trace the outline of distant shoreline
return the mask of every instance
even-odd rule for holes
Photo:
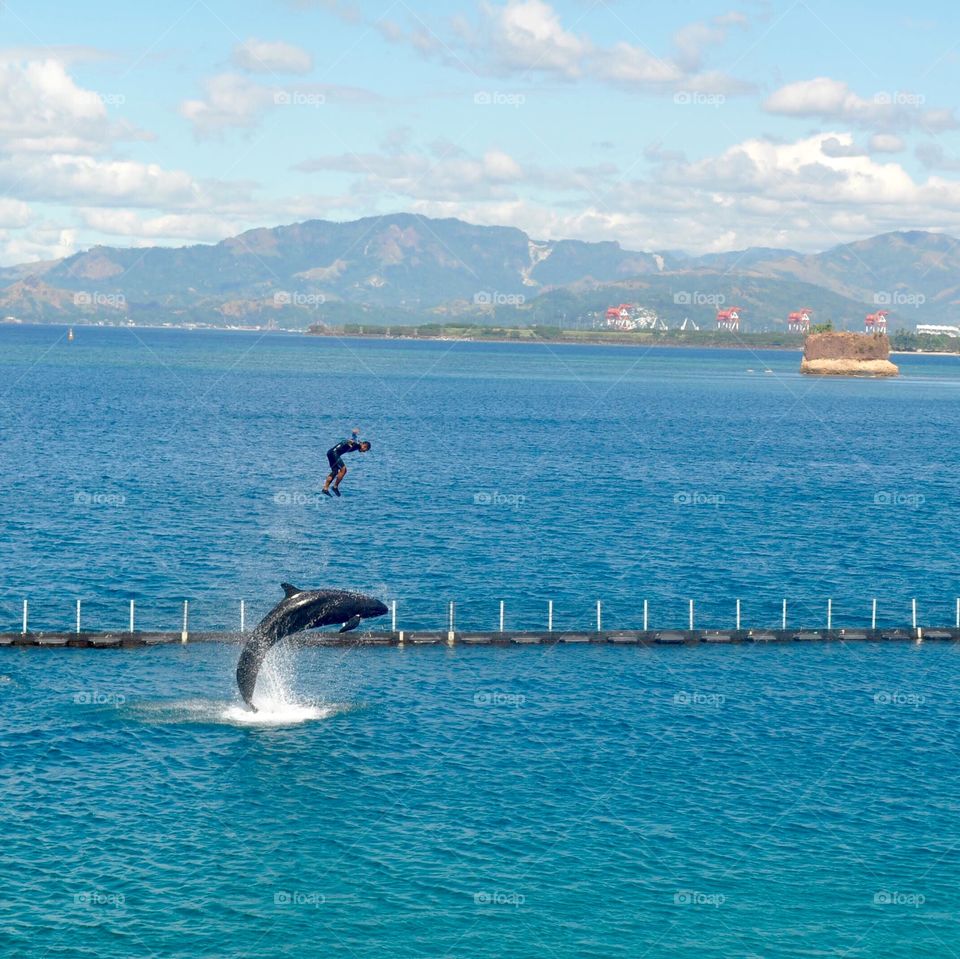
[[[633,337],[628,334],[561,336],[557,337],[494,335],[460,335],[437,333],[424,333],[416,334],[330,329],[325,331],[306,331],[306,336],[336,339],[341,338],[400,341],[409,342],[444,342],[489,343],[516,345],[584,346],[616,346],[656,348],[679,348],[733,350],[746,350],[759,349],[792,352],[802,351],[802,341],[796,344],[765,342],[704,340],[700,342],[692,339],[663,337]]]
[[[701,341],[691,338],[617,332],[605,333],[601,331],[561,331],[570,334],[553,337],[540,336],[528,328],[505,328],[503,334],[493,335],[457,335],[451,332],[389,333],[384,330],[357,330],[331,327],[321,331],[310,329],[270,329],[254,327],[170,325],[159,324],[103,325],[92,323],[66,323],[60,321],[50,324],[30,322],[0,324],[8,328],[46,328],[144,331],[211,332],[307,336],[319,338],[402,341],[407,342],[458,342],[536,345],[589,345],[663,348],[668,347],[712,349],[766,349],[786,351],[800,351],[803,347],[802,341],[795,343],[755,342],[727,339],[731,334],[709,334]],[[508,335],[507,329],[530,335]],[[745,336],[763,337],[767,334],[749,334]]]
[[[747,337],[754,336],[757,340],[728,339],[726,335],[708,333],[704,338],[661,335],[633,336],[629,334],[584,333],[576,336],[544,337],[533,335],[518,336],[498,335],[455,335],[441,332],[411,333],[388,333],[381,331],[331,329],[325,330],[307,330],[306,335],[315,337],[410,341],[461,342],[514,344],[624,346],[630,347],[726,350],[767,350],[785,352],[803,352],[803,341],[792,343],[777,342],[774,338],[779,334],[771,334],[771,340],[763,341],[767,334],[742,334]],[[891,350],[891,355],[914,355],[918,354],[955,356],[960,355],[960,342],[956,350],[918,349]]]
[[[447,342],[566,346],[580,345],[719,350],[802,352],[804,341],[782,342],[785,333],[755,333],[733,334],[710,331],[695,331],[687,335],[669,332],[632,334],[623,332],[585,331],[557,331],[557,335],[542,336],[530,328],[505,328],[487,336],[475,328],[461,331],[454,327],[446,330],[429,330],[413,333],[408,327],[401,332],[386,332],[391,328],[362,330],[330,327],[325,329],[270,329],[253,327],[168,325],[162,324],[113,325],[69,322],[43,323],[24,321],[17,323],[0,321],[0,328],[11,329],[38,328],[87,329],[107,330],[236,333],[266,335],[305,336],[318,338],[398,341],[407,342]],[[960,356],[960,340],[955,349],[909,348],[891,348],[890,355],[927,355]]]

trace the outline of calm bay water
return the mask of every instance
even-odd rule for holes
[[[115,652],[0,649],[0,954],[124,957],[129,956],[943,956],[958,951],[958,654],[952,645],[796,646],[778,648],[672,649],[603,648],[279,650],[276,678],[280,723],[252,725],[235,709],[232,645]],[[864,622],[875,594],[886,622],[906,622],[914,595],[927,622],[953,621],[959,360],[910,356],[898,382],[801,380],[797,354],[313,340],[282,336],[81,329],[69,345],[62,329],[0,329],[3,627],[16,628],[24,595],[38,625],[69,626],[77,597],[95,625],[122,626],[134,596],[143,626],[175,626],[181,599],[191,598],[196,625],[235,625],[241,596],[255,617],[278,597],[278,581],[360,587],[400,601],[401,623],[440,624],[447,599],[458,599],[462,625],[493,626],[502,597],[511,627],[538,626],[552,597],[560,626],[587,626],[601,597],[608,626],[634,626],[644,597],[657,624],[682,623],[692,596],[701,621],[729,625],[739,596],[749,623],[774,624],[787,595],[793,621],[819,625],[829,595],[838,621]],[[350,457],[343,501],[319,499],[327,446],[357,424],[375,442],[372,454]]]
[[[91,624],[117,627],[126,622],[128,599],[137,598],[144,626],[177,626],[181,599],[191,598],[197,626],[236,626],[240,597],[260,612],[273,603],[279,581],[357,586],[398,601],[402,625],[441,625],[447,601],[457,599],[463,626],[492,626],[505,599],[508,627],[540,627],[550,598],[561,626],[588,626],[602,598],[609,626],[637,625],[644,597],[656,625],[685,622],[687,597],[696,599],[703,624],[730,625],[737,597],[750,624],[775,625],[785,596],[795,624],[820,625],[830,596],[840,622],[864,622],[877,595],[883,621],[904,623],[914,596],[927,622],[953,622],[960,446],[955,440],[960,398],[960,359],[941,357],[901,357],[904,376],[895,382],[801,379],[796,353],[390,342],[172,331],[81,329],[69,344],[62,329],[0,329],[2,404],[0,524],[10,559],[0,566],[0,623],[17,626],[21,596],[30,598],[37,626],[69,626],[76,598],[85,600]],[[320,497],[327,448],[356,424],[375,442],[372,454],[351,456],[342,502]]]

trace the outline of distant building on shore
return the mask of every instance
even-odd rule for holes
[[[668,328],[655,311],[633,304],[621,304],[607,309],[605,313],[605,326],[609,329],[626,331],[643,330],[664,330]]]
[[[813,311],[809,308],[801,308],[798,311],[792,312],[788,315],[788,331],[794,333],[808,333],[810,329],[811,318]]]
[[[739,331],[741,307],[736,306],[725,309],[722,308],[717,310],[716,317],[717,329],[727,331],[735,332]]]

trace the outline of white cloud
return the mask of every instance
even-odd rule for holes
[[[373,137],[383,139],[382,152],[326,155],[300,165],[300,169],[340,174],[315,178],[320,191],[328,191],[332,180],[342,195],[256,199],[254,184],[199,180],[187,171],[129,159],[113,152],[120,139],[135,135],[104,96],[83,88],[56,56],[23,63],[0,55],[0,195],[0,254],[9,262],[73,251],[78,238],[118,237],[131,244],[212,241],[253,226],[333,213],[340,220],[377,212],[383,206],[522,227],[537,236],[614,239],[633,249],[683,248],[699,251],[766,245],[814,249],[888,229],[925,228],[960,230],[960,184],[944,176],[912,176],[898,161],[905,131],[955,126],[953,115],[896,94],[866,99],[828,77],[783,87],[766,100],[765,110],[783,116],[836,118],[822,134],[784,143],[755,137],[692,161],[666,144],[650,147],[646,160],[630,155],[621,162],[628,172],[636,159],[649,171],[641,180],[609,163],[551,168],[549,155],[518,153],[513,139],[465,149],[429,134],[420,148],[399,125],[411,119],[398,112]],[[743,91],[744,84],[708,66],[712,51],[745,22],[738,14],[688,26],[677,32],[667,57],[657,57],[634,38],[599,44],[544,0],[489,0],[472,21],[449,27],[443,41],[424,28],[381,24],[383,34],[428,56],[485,74],[595,80],[640,92]],[[198,137],[251,128],[292,97],[374,103],[367,91],[306,84],[276,86],[261,74],[277,70],[303,72],[310,54],[289,44],[250,39],[233,50],[234,69],[209,78],[201,94],[180,105]],[[929,143],[915,154],[931,170],[960,169],[960,163]],[[54,226],[41,223],[44,202],[73,209]],[[354,22],[353,8],[334,2],[337,14]]]
[[[510,0],[505,6],[487,5],[483,7],[486,20],[481,29],[470,34],[460,27],[477,58],[475,65],[477,70],[491,69],[497,73],[550,73],[569,79],[585,76],[639,92],[666,93],[682,90],[730,94],[748,92],[754,86],[717,71],[702,71],[707,49],[725,42],[731,25],[745,26],[747,21],[743,14],[734,13],[687,25],[674,34],[675,57],[658,56],[641,43],[621,41],[608,48],[564,28],[557,12],[543,0]]]
[[[509,155],[499,150],[491,150],[484,154],[482,162],[483,173],[492,182],[509,182],[521,179],[523,175],[522,167]]]
[[[914,151],[917,158],[926,169],[936,169],[955,172],[960,170],[960,158],[947,154],[941,145],[933,143],[919,144]]]
[[[0,229],[0,263],[7,265],[53,260],[72,255],[77,251],[77,230],[55,227],[47,225],[25,230],[10,231]]]
[[[726,41],[731,27],[746,27],[747,16],[734,12],[684,26],[674,36],[675,55],[659,57],[639,42],[621,41],[607,47],[565,25],[558,11],[545,0],[507,0],[503,3],[481,2],[477,20],[458,15],[448,18],[446,30],[430,30],[417,15],[415,26],[408,30],[393,20],[364,18],[351,6],[351,20],[378,31],[388,42],[409,47],[422,56],[477,76],[513,77],[516,81],[548,76],[565,80],[592,79],[638,92],[664,94],[683,90],[733,95],[752,91],[756,86],[716,70],[702,70],[707,51]],[[345,19],[337,2],[321,3]]]
[[[213,242],[242,231],[251,225],[246,217],[225,217],[210,213],[182,214],[166,214],[145,217],[133,210],[90,208],[79,210],[80,218],[86,227],[108,236],[131,237],[141,241],[168,243],[176,241]]]
[[[186,100],[181,104],[180,112],[193,125],[194,133],[200,138],[212,136],[231,128],[251,128],[259,122],[262,112],[274,100],[270,90],[238,74],[224,73],[208,78],[204,84],[204,99]]]
[[[827,122],[837,122],[867,129],[896,130],[922,129],[932,132],[955,128],[959,125],[952,110],[926,109],[924,95],[898,91],[881,91],[866,99],[853,92],[845,82],[827,77],[819,77],[789,84],[772,93],[763,103],[763,109],[772,114],[808,118],[817,118]]]
[[[301,47],[280,41],[267,41],[251,38],[234,47],[231,60],[237,68],[251,73],[283,73],[306,74],[313,69],[313,60],[310,54]]]
[[[114,136],[104,99],[94,91],[83,89],[76,84],[59,61],[51,59],[36,61],[0,60],[0,150],[7,153],[40,151],[67,147],[88,152],[101,151]]]
[[[873,134],[868,141],[868,147],[871,152],[878,153],[896,153],[901,152],[905,149],[906,143],[900,136],[893,134]]]
[[[746,140],[716,156],[670,168],[667,178],[672,183],[705,186],[733,193],[744,192],[782,199],[803,199],[811,203],[901,203],[915,195],[916,186],[906,171],[896,163],[880,163],[864,155],[845,155],[843,150],[834,150],[831,156],[823,150],[824,134],[788,143],[776,143],[760,138]],[[843,147],[854,145],[852,135],[845,133],[830,133],[825,138]]]
[[[918,182],[897,162],[880,162],[856,147],[852,134],[835,132],[783,144],[752,138],[704,160],[657,167],[655,183],[629,183],[609,195],[613,209],[628,209],[646,196],[645,214],[659,206],[672,209],[667,228],[685,227],[689,238],[677,244],[683,248],[704,249],[704,226],[712,227],[713,237],[725,236],[720,249],[762,245],[785,245],[808,251],[894,229],[960,229],[960,182],[934,177]]]
[[[0,57],[0,193],[11,198],[3,203],[4,223],[11,215],[26,223],[26,201],[132,203],[141,206],[174,203],[189,205],[198,202],[206,191],[183,171],[169,171],[156,164],[105,158],[118,139],[135,135],[131,126],[111,122],[110,109],[117,98],[80,87],[58,60],[23,61]]]
[[[219,136],[232,129],[252,129],[258,125],[266,111],[275,108],[301,107],[312,110],[339,104],[358,105],[373,105],[380,102],[380,96],[361,88],[324,84],[264,85],[238,73],[220,73],[204,81],[204,98],[182,101],[179,112],[192,124],[194,134],[199,140]]]
[[[383,195],[392,195],[410,199],[453,200],[457,198],[476,199],[506,198],[513,195],[513,187],[527,179],[529,174],[512,156],[500,150],[492,149],[477,157],[472,157],[459,150],[437,156],[433,153],[347,154],[322,156],[297,165],[301,172],[320,172],[333,171],[356,175],[352,190],[354,196],[368,198]]]
[[[79,237],[124,236],[132,243],[214,240],[264,222],[319,214],[337,206],[337,199],[318,196],[280,197],[268,203],[255,198],[256,185],[246,181],[199,180],[187,171],[112,155],[119,140],[145,136],[130,125],[114,121],[113,113],[124,105],[121,97],[85,89],[70,75],[64,63],[53,57],[26,61],[0,50],[0,260],[9,263],[64,256],[74,252]],[[237,85],[222,84],[196,113],[196,122],[213,128],[245,121],[251,100],[255,109],[262,103],[273,105],[276,91],[239,77]],[[371,96],[361,89],[318,87],[291,87],[307,102],[319,102],[330,96],[355,103]]]
[[[889,230],[908,229],[960,230],[960,183],[939,177],[916,181],[898,162],[877,160],[847,132],[836,131],[781,144],[760,138],[746,140],[711,156],[689,162],[680,154],[651,149],[652,170],[645,179],[625,179],[611,163],[576,169],[534,167],[496,149],[473,157],[458,151],[447,157],[407,150],[401,155],[330,156],[306,163],[303,168],[352,174],[351,200],[342,201],[348,209],[376,213],[381,202],[433,216],[456,216],[481,224],[518,226],[536,237],[620,241],[626,248],[641,250],[685,249],[694,252],[713,252],[756,246],[789,247],[809,251]]]
[[[854,142],[852,138],[847,138],[841,139],[836,136],[826,136],[821,142],[821,149],[824,155],[828,157],[850,157],[867,155],[865,148]]]
[[[676,63],[657,57],[640,47],[624,42],[619,42],[611,49],[604,52],[596,58],[595,69],[597,75],[604,79],[634,87],[673,89],[683,81],[685,74]]]
[[[821,142],[821,149],[826,157],[850,157],[867,156],[878,153],[900,153],[907,147],[905,141],[897,134],[881,133],[871,135],[864,146],[853,141],[852,137],[841,139],[833,135],[824,137]]]
[[[0,186],[30,199],[76,203],[95,202],[151,207],[172,205],[189,206],[202,201],[204,190],[187,172],[167,170],[158,165],[124,160],[103,160],[91,156],[55,154],[37,159],[27,168],[15,159],[0,160]]]
[[[26,226],[32,219],[32,213],[29,205],[19,200],[0,197],[0,228],[17,228]]]
[[[786,85],[773,93],[764,103],[764,108],[769,112],[800,116],[821,116],[853,113],[866,102],[851,93],[847,84],[825,77],[821,77],[812,80],[802,81]]]
[[[682,27],[674,36],[674,45],[677,51],[676,58],[677,62],[684,71],[692,73],[701,70],[706,52],[711,47],[723,44],[726,40],[730,27],[735,26],[745,28],[748,23],[747,16],[738,12],[733,12],[715,17],[708,21],[695,22]]]
[[[489,53],[498,69],[506,71],[536,72],[553,72],[569,78],[580,75],[584,58],[593,50],[590,41],[564,29],[559,16],[551,6],[542,0],[509,0],[504,6],[488,5],[484,9],[487,19]]]
[[[450,51],[439,37],[420,24],[407,31],[398,23],[392,20],[384,18],[378,18],[368,25],[374,29],[389,43],[396,45],[408,45],[423,57],[443,56],[448,55]]]

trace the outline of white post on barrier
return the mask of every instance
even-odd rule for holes
[[[245,602],[242,598],[240,601],[240,631],[241,633],[245,632]]]
[[[787,629],[787,600],[784,598],[782,601],[782,629],[785,630]]]
[[[553,600],[548,600],[548,632],[553,632],[553,613],[554,605]]]
[[[876,631],[877,615],[877,599],[873,597],[872,603],[871,630]]]
[[[912,618],[913,630],[918,640],[922,639],[922,631],[918,626],[917,603],[916,598],[912,598]]]
[[[741,630],[741,600],[737,598],[736,603],[736,630],[739,631]]]
[[[690,598],[689,603],[689,630],[692,631],[694,630],[694,600]]]
[[[502,633],[504,632],[505,613],[505,604],[503,600],[501,600],[499,606],[499,632]]]
[[[81,601],[79,598],[76,602],[76,633],[80,635],[81,629]]]
[[[448,644],[452,646],[455,641],[455,605],[453,601],[449,601],[448,618],[448,632],[447,636]]]
[[[23,599],[22,626],[22,634],[26,635],[28,631],[28,599]]]
[[[643,607],[643,628],[644,632],[648,631],[648,600],[644,598]]]
[[[184,600],[183,609],[183,619],[181,635],[181,643],[186,643],[188,639],[189,603],[188,600]]]
[[[598,633],[602,631],[602,605],[601,600],[596,600],[596,615],[597,631]]]
[[[830,631],[832,630],[832,598],[828,599],[827,608],[827,630]]]
[[[956,628],[960,629],[960,598],[956,598]]]
[[[135,600],[131,599],[129,607],[129,632],[132,633],[135,631]]]
[[[392,599],[391,606],[391,631],[395,633],[397,630],[397,601]]]

